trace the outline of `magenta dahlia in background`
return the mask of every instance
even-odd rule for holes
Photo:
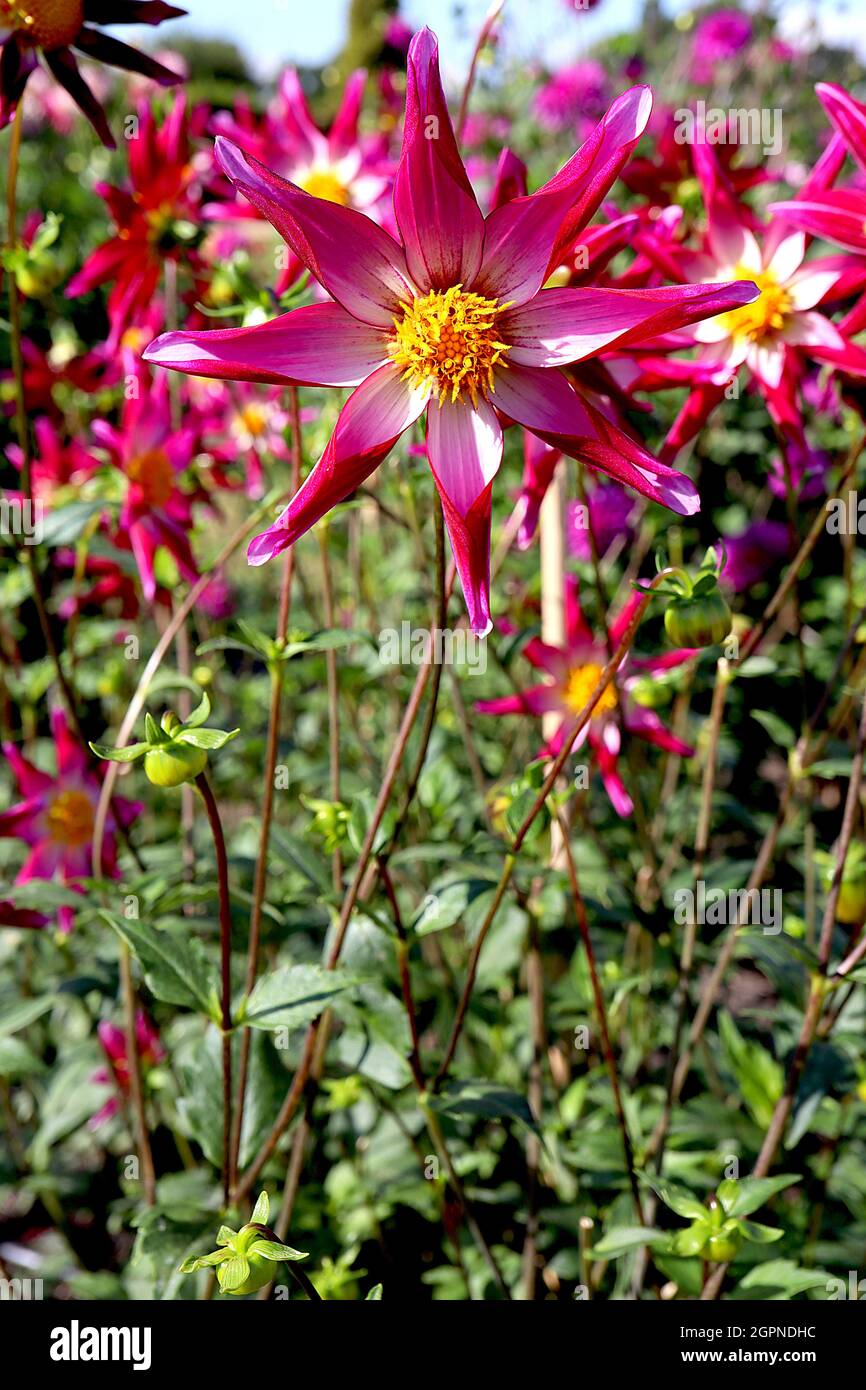
[[[610,657],[606,643],[594,636],[582,613],[576,581],[570,576],[566,589],[566,645],[560,648],[534,638],[527,643],[522,653],[534,667],[545,673],[545,681],[516,694],[475,704],[477,712],[499,715],[527,714],[537,717],[559,712],[563,720],[544,751],[553,758],[560,752],[569,729],[585,707]],[[574,753],[587,741],[596,756],[599,772],[616,814],[626,818],[634,808],[616,764],[621,748],[621,730],[678,756],[691,757],[694,750],[666,729],[656,712],[637,704],[631,696],[637,683],[675,668],[699,653],[682,647],[653,658],[641,659],[628,654],[620,665],[613,683],[606,688],[594,709],[593,715],[575,740]],[[634,592],[610,626],[609,635],[612,650],[619,643],[643,598]]]
[[[107,304],[112,330],[106,347],[114,352],[125,329],[141,315],[146,315],[169,262],[181,265],[201,277],[205,266],[196,248],[190,244],[190,231],[195,235],[202,189],[190,148],[191,125],[185,94],[175,96],[165,117],[158,123],[149,104],[138,106],[136,133],[127,141],[129,182],[121,187],[99,182],[94,189],[103,198],[116,227],[113,235],[94,250],[65,289],[67,297],[74,299],[105,283],[113,283]]]
[[[725,559],[720,576],[721,582],[735,592],[745,592],[777,567],[791,553],[791,532],[785,523],[766,519],[754,522],[738,535],[724,539]]]
[[[127,479],[126,493],[113,539],[122,548],[131,550],[137,565],[145,597],[153,602],[157,588],[154,566],[157,551],[163,546],[173,558],[183,579],[193,582],[199,574],[190,546],[189,534],[192,528],[192,497],[179,487],[178,479],[191,463],[196,443],[194,431],[186,426],[174,428],[166,378],[151,384],[143,371],[137,381],[137,392],[125,399],[118,427],[99,419],[92,423],[93,438],[107,451],[111,462]]]
[[[82,78],[73,49],[84,56],[130,72],[139,73],[163,85],[174,85],[181,77],[145,54],[92,25],[159,24],[167,19],[182,16],[187,12],[158,0],[0,0],[0,129],[12,119],[29,77],[37,70],[39,54],[50,71],[94,127],[104,144],[115,147],[100,101]]]
[[[700,21],[696,26],[692,42],[692,57],[690,75],[694,82],[710,82],[714,79],[716,67],[737,57],[751,40],[753,31],[751,18],[737,10],[720,10]]]
[[[97,1129],[118,1113],[121,1103],[130,1095],[130,1062],[125,1031],[115,1024],[103,1019],[97,1026],[97,1035],[108,1065],[95,1071],[91,1078],[93,1082],[113,1087],[114,1092],[88,1122],[90,1129]],[[158,1031],[142,1010],[138,1010],[135,1020],[136,1050],[143,1079],[151,1069],[165,1059],[166,1053],[161,1043]]]
[[[70,731],[63,712],[55,708],[50,717],[56,756],[56,773],[48,774],[32,764],[15,744],[6,742],[1,746],[24,799],[0,814],[0,836],[22,839],[31,849],[15,880],[19,885],[35,879],[59,880],[78,892],[80,880],[88,878],[92,872],[91,843],[101,779],[94,775],[89,758]],[[103,873],[116,877],[116,816],[126,828],[138,817],[142,806],[119,797],[112,798],[103,850]],[[58,908],[58,923],[63,931],[71,930],[74,917],[71,907]]]
[[[355,210],[313,196],[277,176],[225,140],[217,141],[217,159],[234,184],[265,214],[335,302],[300,307],[272,321],[247,328],[163,334],[144,353],[149,362],[201,375],[265,382],[354,388],[322,457],[279,519],[250,544],[249,559],[257,565],[280,553],[371,475],[407,428],[427,412],[426,445],[474,630],[483,634],[490,628],[489,563],[492,483],[503,458],[503,423],[519,423],[561,451],[580,458],[684,516],[698,510],[699,500],[690,479],[660,464],[636,441],[619,438],[591,403],[578,395],[561,368],[614,343],[627,344],[634,333],[657,334],[751,302],[758,292],[748,283],[635,290],[542,287],[593,214],[644,131],[652,104],[649,89],[636,87],[618,99],[578,153],[534,195],[513,198],[483,218],[459,153],[439,76],[437,42],[425,28],[410,47],[403,149],[395,183],[394,209],[400,242]]]
[[[853,187],[835,189],[825,186],[799,195],[794,200],[772,204],[770,211],[783,216],[793,225],[856,252],[866,253],[866,190]],[[843,88],[833,83],[817,83],[815,90],[845,148],[862,172],[866,174],[866,106],[855,99]]]
[[[574,127],[581,116],[597,117],[603,111],[609,95],[609,79],[602,65],[594,60],[584,60],[557,72],[540,88],[533,98],[533,111],[541,125],[552,132]]]

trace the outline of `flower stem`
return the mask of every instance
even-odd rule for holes
[[[232,1050],[231,987],[231,916],[226,845],[218,806],[206,773],[202,772],[195,779],[195,784],[202,796],[210,825],[216,857],[219,899],[221,970],[221,1009],[223,1100],[223,1186],[224,1204],[228,1206],[230,1194],[232,1095]]]
[[[245,993],[250,994],[257,976],[262,916],[267,882],[267,870],[275,788],[275,774],[279,745],[283,679],[282,662],[273,662],[270,671],[270,698],[259,844],[255,870],[250,918]],[[237,1178],[251,1043],[251,1030],[247,1026],[242,1031],[236,1104],[232,1133],[230,1171],[232,1186]],[[281,646],[285,644],[291,612],[292,581],[294,576],[294,546],[286,551],[282,575],[276,629],[276,642]],[[300,485],[302,450],[299,401],[297,387],[290,387],[290,409],[293,432],[291,488],[295,493]]]
[[[458,1006],[449,1042],[434,1084],[438,1089],[447,1077],[463,1028],[477,973],[479,959],[487,934],[499,908],[514,870],[517,856],[528,834],[547,801],[581,731],[589,721],[597,704],[612,681],[634,638],[655,588],[670,575],[665,568],[657,574],[647,587],[613,655],[600,674],[598,680],[585,705],[565,733],[561,750],[550,766],[539,793],[519,828],[510,849],[504,857],[502,872],[490,906],[475,940],[470,957],[465,985]]]

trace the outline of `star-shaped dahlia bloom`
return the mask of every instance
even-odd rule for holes
[[[570,576],[566,589],[566,642],[562,648],[532,637],[522,651],[529,663],[544,673],[545,680],[514,695],[475,703],[476,712],[497,715],[561,715],[561,722],[543,751],[554,758],[561,750],[571,727],[595,689],[609,658],[609,650],[617,647],[642,600],[641,593],[633,593],[609,627],[609,646],[594,635],[581,610],[576,583]],[[695,751],[667,729],[653,709],[638,703],[633,696],[639,683],[654,680],[699,654],[696,648],[678,648],[652,658],[638,658],[629,653],[618,668],[614,681],[601,695],[591,717],[572,745],[575,753],[587,742],[595,754],[598,769],[612,806],[621,818],[633,814],[633,802],[618,771],[618,757],[621,750],[621,731],[681,757],[691,757]]]
[[[256,327],[164,334],[146,350],[145,360],[196,374],[264,382],[353,388],[322,457],[278,520],[250,544],[249,560],[258,565],[282,551],[372,474],[402,434],[426,412],[426,451],[443,510],[474,631],[489,632],[489,560],[492,484],[503,457],[503,424],[518,423],[567,454],[580,458],[682,515],[700,507],[690,479],[657,462],[640,444],[621,435],[573,386],[560,368],[639,334],[642,339],[749,303],[758,293],[749,283],[633,290],[542,287],[598,207],[640,138],[650,116],[650,89],[636,86],[615,101],[582,148],[552,179],[532,195],[514,197],[483,218],[460,156],[439,75],[437,41],[427,28],[414,37],[409,53],[403,145],[393,193],[398,241],[358,211],[309,195],[225,141],[217,141],[217,159],[230,180],[264,213],[335,302],[307,305]]]
[[[181,76],[131,46],[91,26],[107,24],[160,24],[164,20],[185,15],[186,11],[157,0],[0,0],[0,129],[12,119],[29,77],[38,68],[38,55],[94,127],[102,142],[113,149],[115,144],[101,104],[82,77],[72,48],[86,57],[147,77],[167,87],[182,80]]]

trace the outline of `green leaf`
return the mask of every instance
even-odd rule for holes
[[[367,1294],[365,1301],[382,1301],[383,1291],[383,1285],[380,1283],[373,1286]]]
[[[11,1004],[0,1006],[0,1037],[8,1036],[29,1025],[49,1010],[57,1000],[55,995],[43,995],[36,998],[18,1000]]]
[[[756,1124],[764,1130],[769,1124],[776,1104],[782,1093],[784,1075],[781,1066],[760,1043],[743,1038],[730,1015],[722,1011],[719,1016],[719,1032],[725,1053],[746,1106]]]
[[[175,735],[175,742],[187,745],[191,745],[197,748],[214,751],[220,749],[239,734],[240,728],[227,732],[214,729],[200,728],[190,729],[185,727]]]
[[[155,928],[146,922],[121,918],[101,909],[101,914],[130,947],[144,969],[146,982],[155,997],[169,1003],[194,1009],[210,1017],[213,1003],[218,995],[216,970],[201,942],[191,936]]]
[[[270,1260],[277,1261],[298,1261],[308,1258],[308,1254],[297,1250],[277,1242],[264,1239],[258,1239],[249,1248],[250,1254],[259,1254]]]
[[[707,1209],[704,1203],[685,1188],[676,1184],[642,1173],[641,1177],[649,1184],[663,1203],[678,1215],[690,1220],[704,1220],[707,1216]]]
[[[456,1080],[447,1084],[442,1093],[432,1101],[432,1108],[440,1112],[458,1116],[478,1116],[497,1119],[506,1117],[516,1120],[530,1129],[538,1130],[525,1096],[495,1082],[483,1080]]]
[[[250,1224],[259,1224],[266,1225],[269,1219],[270,1207],[269,1197],[267,1191],[263,1190],[259,1195],[256,1201],[250,1220]]]
[[[752,716],[766,731],[775,742],[785,749],[792,749],[796,741],[796,734],[790,726],[774,712],[768,711],[752,710]]]
[[[91,742],[89,745],[94,754],[101,759],[121,763],[131,763],[140,757],[149,750],[150,746],[149,742],[138,742],[122,748],[113,747],[105,744],[99,744]]]
[[[826,1288],[830,1277],[825,1270],[800,1268],[791,1260],[780,1259],[765,1262],[750,1269],[743,1277],[737,1286],[736,1292],[746,1291],[749,1296],[756,1297],[752,1291],[757,1289],[766,1290],[775,1289],[782,1290],[789,1298],[811,1289]]]
[[[743,1219],[737,1219],[736,1225],[741,1234],[748,1240],[754,1243],[761,1244],[772,1243],[782,1238],[784,1234],[783,1230]]]
[[[42,543],[49,547],[69,546],[79,539],[92,519],[106,509],[106,503],[102,501],[78,500],[50,512],[45,516],[42,534]]]
[[[717,1188],[717,1195],[728,1217],[739,1217],[747,1215],[759,1209],[773,1196],[784,1189],[800,1182],[798,1175],[784,1174],[776,1177],[759,1178],[747,1177],[740,1179],[725,1179]]]
[[[260,977],[246,1002],[240,1021],[247,1025],[262,1029],[296,1028],[310,1022],[324,1011],[335,998],[355,982],[353,977],[349,977],[339,970],[327,971],[320,966],[304,964],[280,968]]]
[[[655,1228],[636,1226],[612,1227],[594,1246],[591,1252],[592,1258],[614,1258],[645,1245],[656,1246],[669,1243],[669,1234]]]

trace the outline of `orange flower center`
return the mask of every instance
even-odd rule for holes
[[[756,273],[739,264],[734,271],[734,279],[753,281],[761,292],[760,297],[749,304],[719,316],[721,324],[733,338],[745,337],[751,342],[759,342],[782,329],[792,309],[791,295],[768,270]]]
[[[8,25],[14,30],[24,33],[33,45],[51,50],[70,44],[78,34],[84,22],[83,0],[0,0],[0,25]]]
[[[88,843],[92,836],[94,821],[94,812],[92,802],[85,792],[78,791],[62,791],[53,799],[47,811],[47,819],[51,837],[54,841],[71,849],[79,848]]]
[[[171,497],[174,485],[173,468],[164,450],[153,449],[136,456],[126,466],[127,477],[139,486],[148,505],[158,507],[166,505]]]
[[[329,169],[311,169],[299,179],[299,186],[309,194],[324,200],[344,206],[350,205],[349,189],[335,172]]]
[[[570,668],[566,678],[563,694],[564,700],[570,711],[577,715],[583,710],[596,687],[602,674],[602,667],[594,662]],[[593,718],[616,708],[617,698],[612,682],[606,687],[593,710]]]
[[[403,318],[394,320],[396,336],[390,351],[394,361],[414,387],[432,379],[440,402],[449,399],[453,402],[465,391],[475,405],[479,396],[493,389],[493,369],[509,350],[509,345],[499,340],[495,326],[497,317],[508,305],[462,289],[458,284],[444,291],[434,290],[408,304],[402,304]]]

